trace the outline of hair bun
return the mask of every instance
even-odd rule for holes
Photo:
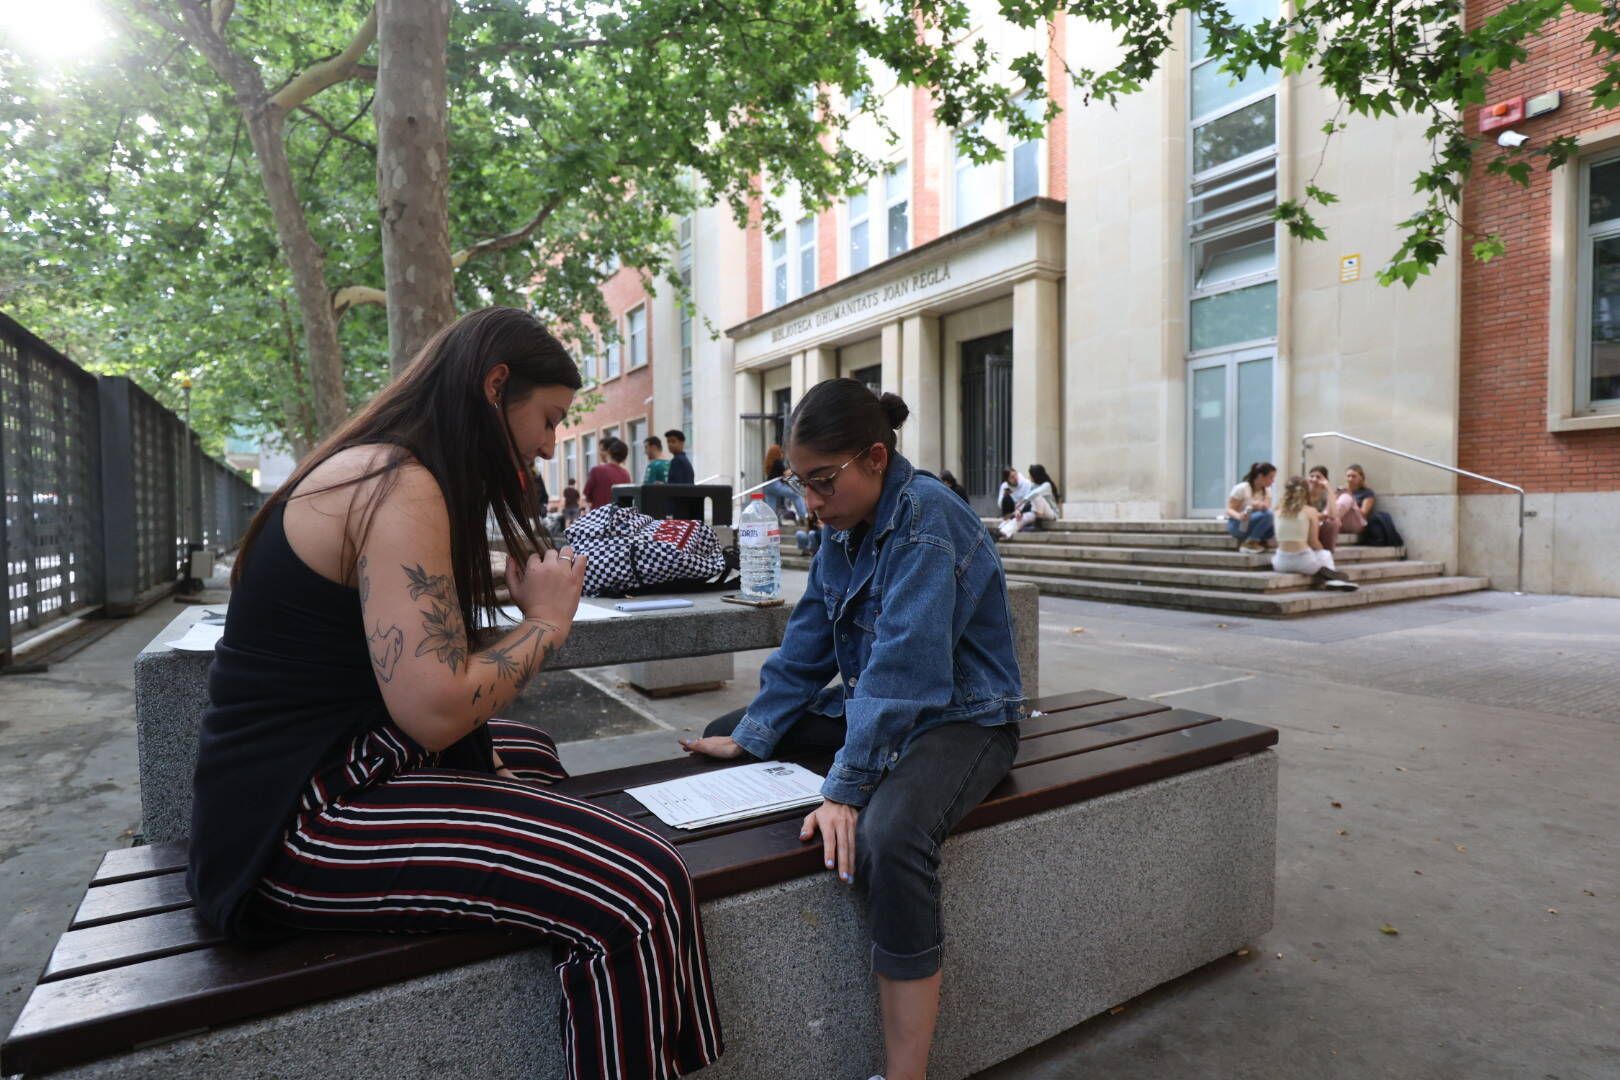
[[[884,392],[878,397],[888,423],[892,429],[899,429],[909,416],[910,411],[908,406],[900,396],[891,392]]]

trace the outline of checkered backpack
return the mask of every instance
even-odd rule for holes
[[[732,567],[713,530],[702,522],[686,520],[657,520],[628,507],[609,505],[592,509],[565,530],[572,549],[587,556],[584,591],[587,596],[619,596],[636,593],[705,589],[723,581]]]

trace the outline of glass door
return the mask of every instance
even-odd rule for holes
[[[1225,510],[1226,495],[1252,462],[1273,459],[1273,397],[1274,359],[1270,347],[1199,358],[1188,363],[1188,412],[1188,508],[1192,516],[1213,516]]]

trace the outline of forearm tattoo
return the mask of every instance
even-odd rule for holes
[[[422,609],[424,638],[413,654],[419,657],[431,652],[454,673],[466,663],[467,632],[455,599],[450,579],[444,575],[430,575],[418,564],[414,567],[401,566],[409,580],[409,594],[413,601],[425,596],[429,599],[429,608]]]
[[[509,643],[491,648],[474,656],[480,663],[494,667],[497,681],[486,688],[476,686],[471,703],[476,706],[483,699],[487,706],[476,715],[479,722],[488,721],[497,706],[496,692],[501,678],[512,680],[511,698],[516,698],[539,670],[554,656],[557,646],[545,638],[546,633],[561,634],[561,628],[543,620],[526,618],[518,637]]]

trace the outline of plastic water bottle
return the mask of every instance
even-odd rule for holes
[[[755,492],[741,515],[738,530],[742,598],[750,600],[770,600],[779,598],[781,589],[781,553],[780,524],[777,515],[764,500],[763,494]]]

